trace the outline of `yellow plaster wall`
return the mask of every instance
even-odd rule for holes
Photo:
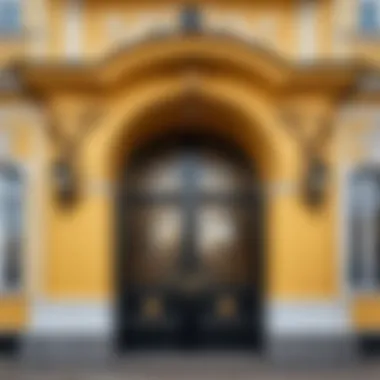
[[[279,196],[271,200],[269,206],[266,259],[269,261],[270,297],[274,299],[299,300],[332,299],[338,294],[337,259],[334,241],[332,212],[331,208],[335,206],[331,200],[327,200],[327,205],[320,210],[311,212],[300,202],[300,197],[297,195]]]
[[[28,319],[28,303],[25,297],[17,297],[14,296],[5,298],[0,296],[0,333],[15,332],[22,330],[27,325]]]
[[[107,92],[105,96],[106,117],[83,145],[78,164],[81,174],[84,197],[72,210],[61,210],[51,197],[48,202],[49,214],[46,231],[48,239],[45,261],[45,292],[49,299],[79,298],[108,299],[113,297],[112,280],[114,252],[113,203],[112,195],[97,188],[97,184],[116,180],[121,173],[115,169],[117,161],[116,153],[123,147],[126,155],[132,149],[136,140],[146,127],[141,121],[157,105],[165,109],[165,105],[180,98],[183,90],[183,78],[161,73],[157,77],[139,81],[135,84]],[[334,297],[337,291],[336,260],[333,231],[335,199],[331,192],[325,207],[313,213],[301,201],[298,194],[285,193],[270,197],[268,207],[266,252],[268,285],[267,290],[269,298],[302,299],[328,299]],[[243,115],[246,122],[237,133],[245,142],[253,142],[245,145],[262,170],[262,178],[276,190],[276,185],[288,181],[296,185],[299,179],[302,158],[299,154],[298,146],[280,123],[276,110],[275,99],[264,93],[260,87],[250,86],[238,79],[224,75],[204,75],[199,93],[203,98],[219,102],[220,110],[233,108]],[[61,114],[70,114],[66,93],[61,102],[56,99]],[[309,102],[317,102],[317,98],[310,97]]]
[[[83,199],[75,210],[62,212],[54,201],[50,198],[48,213],[47,240],[47,252],[43,259],[45,264],[42,280],[43,292],[49,298],[54,300],[67,299],[73,300],[78,299],[102,300],[112,298],[112,287],[114,250],[112,239],[113,230],[112,206],[104,196],[93,194]]]
[[[358,331],[365,333],[368,332],[374,332],[378,333],[380,330],[380,294],[359,294],[354,297],[351,309],[353,320],[354,325]]]
[[[141,82],[135,87],[118,89],[104,94],[103,102],[106,106],[107,117],[96,131],[85,143],[78,162],[84,180],[82,184],[85,197],[71,210],[63,210],[55,203],[49,186],[46,202],[47,218],[45,229],[46,239],[41,277],[42,293],[49,299],[108,299],[113,297],[112,283],[114,244],[114,220],[112,196],[99,184],[116,180],[118,173],[113,155],[119,144],[125,143],[127,154],[134,141],[128,137],[132,128],[142,128],[136,121],[141,113],[149,112],[151,105],[180,94],[181,85],[177,78],[167,78],[162,75],[160,80]],[[298,195],[285,192],[271,198],[267,206],[266,258],[267,262],[268,296],[274,299],[330,299],[338,295],[336,217],[336,187],[333,182],[326,204],[322,209],[312,212],[302,204]],[[274,182],[285,180],[297,182],[302,162],[296,144],[289,137],[275,118],[275,99],[257,89],[248,88],[231,77],[206,79],[204,86],[205,96],[236,105],[251,122],[241,133],[253,157],[260,163],[265,180]],[[104,29],[105,7],[126,18],[126,22],[145,7],[153,7],[153,2],[143,1],[137,4],[133,2],[86,0],[85,5],[85,54],[88,59],[104,55],[111,46]],[[294,26],[297,19],[295,1],[277,1],[254,3],[238,1],[232,6],[243,12],[254,24],[265,12],[272,12],[278,23],[276,46],[283,54],[297,55],[297,30]],[[359,328],[380,328],[380,303],[377,297],[357,298],[353,305],[352,311],[355,325]],[[0,329],[24,327],[27,304],[22,295],[8,299],[0,299]],[[50,26],[50,58],[61,58],[63,49],[63,1],[49,2]],[[323,0],[318,15],[318,49],[322,57],[328,57],[331,48],[330,39],[331,21],[326,21],[330,13],[331,2]],[[67,94],[61,99],[56,99],[61,116],[69,119],[73,111],[72,104],[80,101],[78,94]],[[30,155],[28,134],[17,132],[13,148],[21,158]],[[229,6],[210,1],[207,9]],[[317,103],[317,99],[308,98],[307,102],[311,107]],[[169,2],[160,2],[160,6],[167,7]],[[0,46],[9,55],[11,50]]]

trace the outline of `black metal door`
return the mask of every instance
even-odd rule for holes
[[[252,171],[244,158],[223,143],[208,140],[203,137],[183,136],[147,148],[131,159],[118,204],[119,251],[118,272],[119,307],[118,312],[118,334],[119,342],[123,348],[176,347],[190,348],[205,347],[252,347],[260,344],[261,322],[261,248],[262,204]]]

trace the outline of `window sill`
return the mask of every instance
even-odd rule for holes
[[[7,291],[6,290],[0,291],[0,300],[15,299],[20,298],[24,296],[24,293],[22,289],[16,289]]]
[[[18,42],[24,40],[24,39],[26,35],[25,30],[21,29],[20,30],[10,31],[9,32],[3,31],[0,30],[0,42]]]
[[[353,297],[354,296],[362,297],[371,296],[380,296],[380,286],[368,287],[366,287],[362,286],[364,287],[359,287],[355,289],[352,290]]]

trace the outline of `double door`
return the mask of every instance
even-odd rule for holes
[[[125,348],[192,348],[207,347],[218,348],[251,347],[259,343],[261,326],[259,231],[260,227],[260,198],[252,185],[252,172],[238,159],[224,150],[186,139],[169,149],[158,149],[129,168],[129,172],[119,211],[119,227],[122,240],[120,261],[118,266],[120,291],[118,321],[120,342]]]

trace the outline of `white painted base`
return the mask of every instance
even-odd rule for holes
[[[351,322],[348,310],[346,306],[338,302],[307,301],[301,302],[284,302],[278,301],[268,305],[266,316],[266,321],[267,331],[269,335],[283,336],[286,335],[296,336],[326,334],[350,334],[352,330]]]
[[[267,330],[266,353],[269,359],[278,364],[316,366],[348,364],[353,362],[357,357],[358,352],[350,321],[348,309],[341,302],[331,302],[307,301],[305,302],[275,302],[268,306],[266,324]]]
[[[94,337],[105,337],[111,335],[113,328],[113,313],[112,306],[106,303],[82,302],[64,302],[46,303],[46,302],[34,304],[31,309],[31,322],[28,331],[28,335],[36,336],[67,337],[73,336]]]

